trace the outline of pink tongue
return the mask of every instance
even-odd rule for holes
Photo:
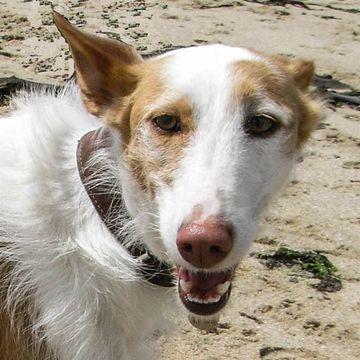
[[[227,280],[229,274],[225,273],[215,273],[211,274],[201,273],[189,273],[188,271],[181,269],[179,272],[179,277],[184,280],[186,281],[190,281],[192,282],[194,286],[200,290],[210,290],[212,289],[219,284],[222,283]]]

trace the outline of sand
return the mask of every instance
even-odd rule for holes
[[[171,338],[160,337],[161,354],[159,360],[282,359],[331,359],[354,360],[360,357],[360,251],[359,247],[360,215],[360,109],[346,105],[336,106],[328,104],[325,108],[326,117],[304,151],[303,161],[299,163],[288,188],[274,203],[265,218],[252,251],[273,250],[283,243],[295,249],[321,250],[336,266],[344,288],[336,292],[321,292],[310,286],[317,281],[288,267],[280,267],[270,270],[254,256],[249,256],[238,269],[231,300],[216,332],[207,333],[196,330],[185,321],[181,321],[180,330]],[[56,9],[64,14],[73,22],[90,32],[121,39],[132,44],[143,54],[162,51],[175,46],[214,43],[251,47],[269,53],[278,53],[311,59],[316,62],[318,74],[329,74],[356,88],[360,89],[360,5],[357,0],[332,1],[316,0],[306,2],[310,9],[293,5],[279,6],[243,1],[117,1],[71,0],[67,1],[52,1]],[[0,5],[0,77],[14,75],[31,80],[61,83],[74,71],[68,47],[58,33],[51,20],[51,3],[46,0],[1,0]]]

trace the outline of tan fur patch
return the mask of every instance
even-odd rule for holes
[[[297,106],[297,93],[289,76],[279,69],[273,69],[263,62],[257,61],[240,61],[235,66],[235,85],[234,92],[235,100],[242,99],[256,99],[259,95],[263,95],[288,108],[293,108]]]
[[[139,120],[139,116],[134,116],[134,111],[139,112],[135,109],[140,109],[144,110],[156,102],[161,96],[165,90],[165,88],[160,78],[160,74],[163,63],[161,60],[150,60],[134,66],[134,70],[138,75],[138,80],[136,88],[126,97],[118,97],[118,101],[114,103],[112,107],[109,108],[105,115],[105,119],[108,124],[120,130],[125,143],[128,144],[133,134]]]
[[[323,112],[320,104],[311,92],[302,95],[301,98],[302,102],[301,105],[301,112],[298,130],[298,141],[297,143],[299,147],[302,147],[309,138],[312,132],[316,126],[323,116]]]
[[[271,65],[260,61],[240,61],[234,66],[235,78],[235,84],[233,92],[233,103],[237,104],[241,101],[246,101],[256,103],[258,96],[265,96],[283,107],[290,116],[290,124],[286,127],[290,130],[293,128],[297,129],[296,136],[296,146],[300,148],[308,138],[311,132],[321,116],[321,109],[308,87],[310,80],[312,69],[308,62],[304,62],[305,69],[300,69],[301,66],[299,62],[292,68],[296,70],[296,74],[291,73],[291,65],[277,61]],[[300,73],[304,73],[305,79],[301,79]]]
[[[301,59],[292,59],[282,56],[276,56],[269,58],[290,75],[293,79],[299,91],[300,101],[300,107],[298,131],[298,146],[300,147],[307,141],[315,127],[322,117],[323,113],[320,102],[316,96],[314,89],[312,88],[312,84],[315,72],[315,67],[312,61],[309,61]]]
[[[134,90],[137,82],[137,76],[134,65],[142,62],[141,58],[131,46],[123,42],[104,38],[88,34],[79,30],[75,27],[61,15],[54,11],[53,15],[55,23],[61,33],[70,46],[74,60],[76,73],[78,82],[84,103],[90,113],[99,116],[111,105],[114,98],[126,96]]]
[[[139,76],[139,81],[135,90],[131,95],[114,106],[106,115],[106,122],[119,130],[126,145],[125,158],[135,179],[142,189],[152,197],[159,181],[168,184],[173,180],[174,173],[179,165],[183,150],[187,145],[190,135],[195,128],[191,104],[186,98],[182,98],[162,104],[158,102],[168,90],[161,79],[161,70],[164,65],[164,59],[155,59],[137,65],[137,72]],[[181,122],[181,132],[175,133],[167,133],[159,131],[153,123],[153,119],[161,115],[170,115],[179,118]],[[149,112],[157,103],[156,109]]]
[[[278,55],[276,56],[267,57],[269,60],[281,67],[286,69],[290,74],[293,78],[295,82],[300,89],[305,89],[309,87],[313,81],[315,68],[313,62],[301,59],[291,59],[287,57]]]
[[[11,274],[12,266],[8,264],[0,264],[0,358],[6,360],[46,360],[44,359],[55,360],[58,358],[45,348],[45,344],[39,345],[36,352],[36,345],[34,342],[34,338],[31,333],[31,323],[28,312],[29,304],[17,298],[18,305],[11,317],[9,312],[6,308],[6,301],[7,291],[9,284],[9,275]]]

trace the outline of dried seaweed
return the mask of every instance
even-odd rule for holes
[[[337,275],[335,275],[337,269],[326,256],[319,251],[300,251],[291,249],[286,246],[280,246],[276,251],[268,252],[262,252],[254,253],[255,257],[264,261],[264,264],[270,269],[284,265],[290,268],[295,267],[312,274],[314,278],[320,279],[320,282],[312,286],[320,291],[327,292],[333,292],[338,291],[342,288],[341,281]]]
[[[304,8],[304,9],[311,10],[307,4],[306,5],[304,1],[296,0],[253,0],[248,2],[253,2],[262,4],[267,5],[273,5],[280,6],[291,5]]]
[[[360,105],[360,92],[351,87],[351,86],[333,78],[331,75],[316,75],[314,83],[320,93],[327,99],[331,102],[338,103],[346,103],[352,105]]]

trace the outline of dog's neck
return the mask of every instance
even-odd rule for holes
[[[169,287],[174,286],[174,278],[169,264],[162,262],[149,252],[145,244],[137,242],[127,245],[124,236],[120,236],[121,232],[119,227],[123,226],[123,222],[119,220],[118,212],[121,211],[121,218],[131,219],[123,203],[121,196],[112,196],[109,190],[111,188],[113,193],[121,194],[121,189],[114,189],[115,183],[110,187],[106,178],[107,184],[99,182],[94,183],[90,182],[96,173],[97,180],[102,177],[98,174],[101,168],[90,161],[95,152],[104,149],[110,148],[111,144],[111,135],[105,130],[101,128],[100,129],[88,132],[79,140],[77,150],[77,164],[80,178],[90,199],[98,214],[108,229],[121,245],[127,249],[131,256],[139,261],[138,271],[144,279],[152,284],[164,287]]]

